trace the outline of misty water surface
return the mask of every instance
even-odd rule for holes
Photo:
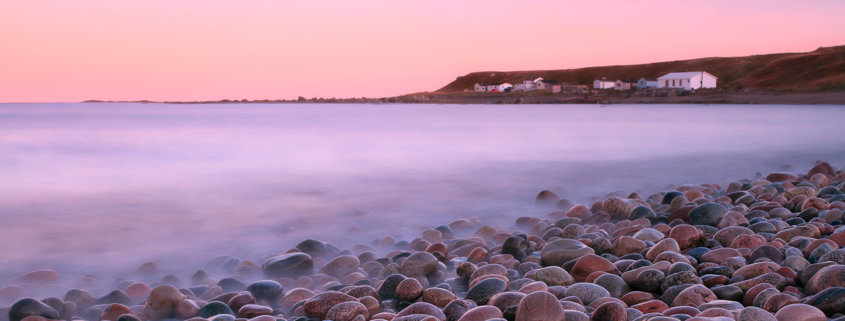
[[[218,254],[256,260],[267,254],[282,253],[307,237],[335,242],[343,248],[386,236],[405,241],[417,237],[422,228],[446,224],[458,218],[477,217],[507,228],[520,215],[545,215],[549,210],[534,207],[533,197],[544,188],[582,204],[615,191],[657,191],[673,184],[723,183],[777,170],[804,172],[817,160],[825,160],[841,169],[845,163],[845,137],[840,132],[845,109],[839,106],[637,105],[539,105],[529,106],[257,104],[177,105],[157,104],[0,104],[0,276],[3,284],[11,276],[37,268],[53,268],[64,274],[132,270],[144,261],[156,261],[164,268],[187,273]]]

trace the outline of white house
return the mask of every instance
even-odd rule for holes
[[[622,81],[623,80],[618,80],[614,83],[614,87],[613,88],[618,91],[630,90],[631,88],[631,83]]]
[[[615,87],[616,82],[611,80],[607,80],[606,78],[601,78],[603,79],[596,80],[594,81],[593,86],[594,89],[611,89]]]
[[[499,84],[493,85],[488,85],[487,87],[487,91],[490,92],[509,92],[514,87],[512,84],[508,83],[503,83]]]
[[[561,87],[559,83],[557,81],[549,80],[545,80],[541,78],[537,78],[540,80],[536,82],[536,86],[538,90],[543,90],[554,93],[558,93],[561,91]]]
[[[475,83],[474,87],[474,91],[477,92],[486,92],[487,90],[487,86],[481,85],[479,83]]]
[[[696,71],[694,72],[672,72],[658,78],[658,84],[657,88],[676,88],[690,90],[701,88],[716,88],[718,78],[704,71]]]
[[[640,78],[636,85],[639,89],[653,88],[657,88],[658,86],[658,80],[653,78]]]
[[[535,80],[527,79],[520,84],[516,84],[513,89],[513,91],[533,91],[537,89],[536,86]]]

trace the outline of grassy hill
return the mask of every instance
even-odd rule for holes
[[[834,47],[823,47],[811,52],[803,53],[785,53],[723,58],[717,57],[633,65],[605,66],[560,70],[512,71],[507,72],[497,71],[474,72],[460,77],[437,91],[442,93],[459,92],[472,88],[475,83],[488,84],[506,82],[514,84],[537,77],[575,84],[591,85],[593,80],[605,77],[609,79],[636,80],[641,77],[656,78],[672,71],[695,71],[704,70],[718,77],[718,87],[728,89],[743,89],[747,88],[789,91],[845,91],[845,45]]]

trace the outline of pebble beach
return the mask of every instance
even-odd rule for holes
[[[93,274],[73,281],[51,269],[34,270],[5,281],[0,289],[0,320],[18,321],[57,320],[256,320],[410,321],[551,320],[665,321],[684,320],[787,320],[792,321],[845,320],[845,211],[845,170],[821,161],[805,173],[774,172],[755,179],[741,179],[725,184],[681,185],[649,195],[636,194],[610,196],[590,204],[577,204],[550,191],[538,191],[536,206],[547,209],[545,216],[517,217],[509,227],[494,226],[474,218],[459,218],[408,237],[409,241],[397,241],[388,236],[365,244],[332,244],[309,238],[272,256],[257,258],[228,256],[216,258],[186,274],[167,274],[154,262],[145,263],[121,278],[109,279]],[[45,291],[64,295],[40,298]],[[107,290],[94,284],[108,284]]]

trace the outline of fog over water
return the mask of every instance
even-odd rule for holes
[[[806,172],[816,160],[824,160],[841,169],[845,163],[845,135],[840,134],[845,113],[843,106],[653,105],[440,105],[224,104],[202,105],[139,104],[79,104],[0,104],[0,245],[0,287],[15,275],[38,268],[53,268],[63,275],[133,271],[140,264],[149,260],[184,277],[214,256],[229,255],[251,260],[284,252],[306,237],[329,241],[344,249],[390,235],[397,240],[413,240],[423,228],[446,224],[458,218],[475,217],[503,227],[511,226],[518,216],[547,214],[550,210],[534,207],[536,193],[545,189],[582,204],[615,191],[651,193],[675,184],[724,183],[773,171]]]

